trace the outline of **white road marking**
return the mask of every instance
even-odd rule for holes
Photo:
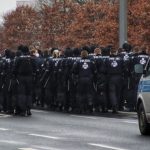
[[[23,145],[27,143],[23,142],[14,141],[6,140],[0,140],[0,144],[1,143],[13,144],[18,145]]]
[[[126,120],[121,122],[132,124],[139,124],[137,123],[139,122],[130,120]]]
[[[135,112],[129,112],[121,111],[117,111],[121,114],[128,114],[133,115],[137,115],[137,113]]]
[[[27,135],[33,136],[45,138],[57,140],[62,139],[59,137],[50,136],[38,134],[29,134]]]
[[[96,120],[94,119],[98,119],[95,117],[91,117],[83,116],[73,115],[69,115],[71,116],[81,118],[92,119]]]
[[[0,127],[0,131],[7,131],[11,129],[1,128]]]
[[[39,149],[27,148],[17,148],[20,150],[37,150]]]
[[[49,113],[47,111],[39,110],[31,110],[32,112],[41,113]]]
[[[2,118],[13,117],[11,115],[0,114],[0,118]]]
[[[120,148],[106,145],[101,144],[89,143],[87,144],[92,146],[104,148],[114,150],[128,150],[126,149]]]
[[[41,150],[41,149],[44,150],[61,150],[63,149],[58,149],[53,147],[49,147],[43,146],[32,145],[31,147],[33,147],[37,148]]]

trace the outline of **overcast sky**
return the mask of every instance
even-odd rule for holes
[[[16,0],[0,0],[0,22],[2,22],[2,17],[5,13],[9,12],[14,9],[16,8]]]

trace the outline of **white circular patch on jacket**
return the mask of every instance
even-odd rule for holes
[[[146,62],[146,61],[143,57],[140,61],[140,64],[144,65]]]
[[[84,63],[82,66],[83,69],[87,69],[89,67],[87,63]]]
[[[117,67],[118,65],[119,64],[115,61],[114,60],[111,64],[112,67]]]

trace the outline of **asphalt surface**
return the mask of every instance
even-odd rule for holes
[[[33,114],[31,117],[26,117],[12,116],[0,114],[0,150],[150,150],[150,137],[141,136],[138,128],[138,124],[137,119],[135,114],[123,113],[116,115],[110,113],[106,115],[101,114],[93,116],[94,115],[81,115],[53,112],[37,110],[32,110]]]

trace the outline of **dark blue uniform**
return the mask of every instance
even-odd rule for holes
[[[13,63],[14,63],[13,59],[12,59],[8,57],[4,57],[3,60],[2,65],[3,63],[3,70],[2,75],[3,73],[3,80],[2,89],[3,93],[2,91],[3,95],[3,108],[4,112],[6,112],[10,114],[13,114],[14,110],[14,102],[12,98],[13,90],[14,90],[13,87]]]
[[[109,98],[112,108],[113,112],[116,112],[118,108],[119,104],[121,100],[121,93],[123,77],[124,69],[124,63],[122,59],[120,57],[116,56],[111,56],[107,61],[106,63],[108,76],[109,82]]]
[[[131,95],[132,83],[132,79],[133,63],[133,59],[135,55],[133,52],[127,52],[125,51],[119,54],[119,56],[123,59],[124,63],[125,70],[124,68],[123,82],[121,96],[122,97],[121,100],[119,107],[119,110],[124,110],[125,102],[127,102],[127,108],[131,100],[131,96],[129,95]]]
[[[35,60],[36,68],[36,74],[33,79],[33,85],[32,100],[33,104],[40,105],[40,103],[42,107],[43,105],[42,93],[43,94],[41,90],[41,83],[40,81],[42,74],[43,69],[45,69],[44,66],[44,59],[42,57],[30,56]]]
[[[95,99],[95,105],[96,111],[100,111],[99,110],[100,105],[102,109],[102,112],[107,112],[108,99],[107,94],[107,79],[106,64],[106,60],[110,57],[106,56],[108,57],[104,56],[98,55],[97,56],[93,56],[93,58],[95,62],[97,70],[97,76],[95,81],[93,82],[95,82],[95,86],[96,92],[97,93]]]
[[[54,109],[57,107],[58,107],[57,95],[58,93],[58,83],[59,85],[58,80],[58,67],[59,61],[62,59],[60,58],[49,58],[49,63],[48,67],[49,65],[48,69],[50,74],[49,75],[45,83],[45,86],[47,83],[46,96],[47,97],[46,100],[48,97],[49,102],[48,102],[51,108]]]
[[[53,85],[54,87],[53,79],[54,81],[53,74],[53,61],[51,57],[47,58],[47,59],[44,64],[45,67],[43,68],[45,68],[43,73],[41,77],[42,94],[42,105],[46,104],[50,109],[51,106],[52,108],[54,104],[53,91]]]
[[[93,85],[94,77],[96,73],[97,72],[95,62],[87,58],[82,58],[82,59],[76,62],[73,67],[73,73],[77,76],[78,80],[77,87],[77,100],[79,111],[83,111],[84,112],[88,110],[92,111],[91,110],[93,107],[93,99],[94,89]]]
[[[74,70],[72,70],[73,68],[73,64],[81,59],[81,57],[71,57],[69,58],[68,59],[67,66],[68,70],[67,68],[68,71],[67,86],[69,94],[69,101],[70,111],[73,110],[71,111],[76,111],[77,107],[77,96],[76,98],[77,94],[77,82],[76,75],[75,77],[72,71]]]
[[[60,110],[64,110],[65,108],[66,106],[67,108],[66,102],[67,104],[67,89],[68,91],[67,86],[67,61],[68,59],[64,57],[63,57],[59,58],[59,60],[57,66],[57,100],[56,98],[57,105]]]
[[[35,59],[34,59],[30,56],[25,54],[21,56],[17,58],[16,58],[15,62],[14,73],[19,83],[18,88],[17,96],[18,96],[17,102],[16,113],[19,113],[24,116],[25,115],[31,115],[30,108],[31,110],[32,102],[32,93],[33,83],[33,79],[36,74],[36,64]]]

